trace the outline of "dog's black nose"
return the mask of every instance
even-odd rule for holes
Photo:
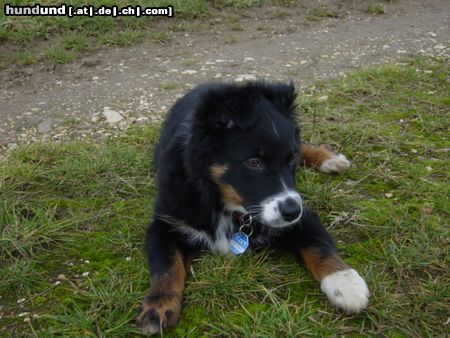
[[[292,198],[288,198],[283,201],[279,203],[279,209],[283,219],[289,222],[294,220],[299,217],[299,216],[301,212],[301,206],[299,202]]]

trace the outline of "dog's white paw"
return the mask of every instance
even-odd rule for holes
[[[328,275],[321,281],[321,289],[327,296],[332,305],[343,310],[347,313],[358,313],[368,305],[370,294],[366,283],[356,270],[352,269],[345,269]]]
[[[323,162],[320,167],[319,170],[326,173],[340,173],[346,170],[350,167],[351,163],[343,154],[333,154],[333,156]]]

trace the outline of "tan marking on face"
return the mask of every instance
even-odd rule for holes
[[[311,272],[314,278],[320,282],[326,276],[337,271],[345,270],[349,268],[337,254],[327,257],[323,257],[318,248],[310,248],[301,250],[301,255],[305,264],[306,268]]]
[[[243,202],[243,198],[239,194],[230,184],[223,182],[222,177],[228,169],[227,165],[214,164],[214,165],[210,167],[210,171],[213,181],[217,184],[222,195],[222,200],[225,205],[234,206],[242,206]]]
[[[323,146],[319,148],[315,148],[301,142],[301,158],[304,164],[313,168],[318,168],[327,160],[331,158],[334,154]]]

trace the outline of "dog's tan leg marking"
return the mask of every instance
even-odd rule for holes
[[[142,328],[144,334],[150,335],[158,333],[159,335],[165,329],[175,326],[179,320],[181,309],[182,293],[184,289],[186,274],[190,264],[190,258],[188,262],[183,262],[183,258],[181,254],[177,252],[173,258],[173,262],[171,268],[165,273],[161,275],[156,275],[152,277],[150,291],[146,296],[138,314],[137,325]]]
[[[322,255],[317,248],[307,248],[300,252],[306,267],[312,273],[313,277],[321,283],[321,289],[327,296],[332,305],[349,313],[358,313],[368,305],[370,294],[366,283],[356,270],[345,264],[341,258],[336,254],[327,257]]]

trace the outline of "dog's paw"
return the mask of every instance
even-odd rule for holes
[[[350,167],[351,163],[343,154],[333,154],[331,157],[326,160],[320,165],[319,170],[326,173],[340,173],[346,170]]]
[[[145,335],[161,334],[165,328],[166,329],[175,326],[179,320],[181,308],[181,300],[179,297],[170,295],[164,295],[152,296],[147,296],[139,310],[137,321],[137,326],[141,328]]]
[[[332,305],[343,310],[347,313],[358,313],[368,305],[370,294],[366,283],[356,270],[352,269],[345,269],[328,275],[321,281],[321,289],[327,296]]]

